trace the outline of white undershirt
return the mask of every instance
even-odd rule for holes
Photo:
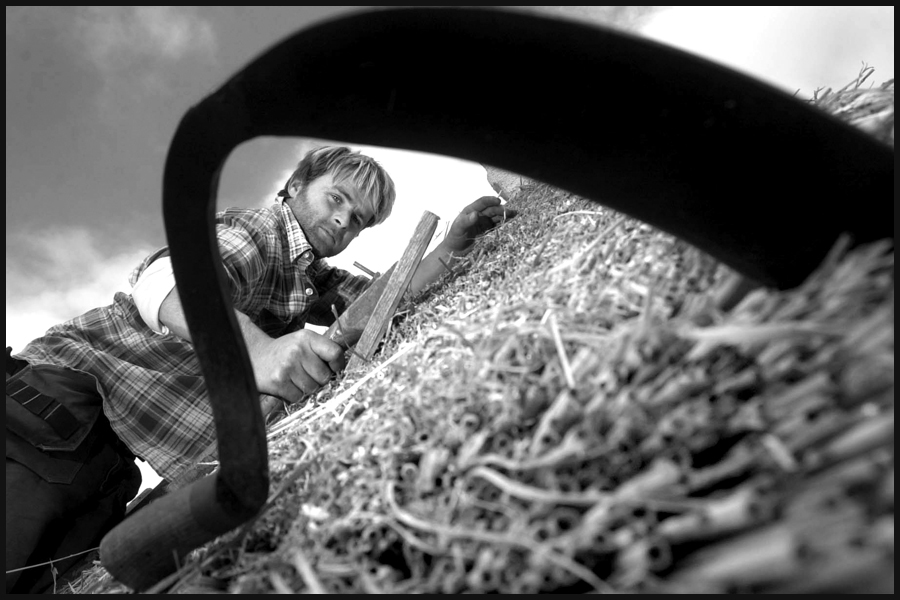
[[[169,256],[163,256],[155,260],[144,270],[135,284],[132,291],[132,297],[141,316],[148,326],[153,330],[164,335],[169,333],[169,329],[159,322],[159,311],[162,303],[175,286],[175,280],[171,261]]]

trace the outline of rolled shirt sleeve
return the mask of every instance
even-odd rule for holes
[[[132,296],[141,317],[152,330],[165,335],[169,333],[169,329],[159,321],[159,311],[162,303],[175,286],[174,274],[169,256],[162,256],[153,261],[140,275],[132,289]]]

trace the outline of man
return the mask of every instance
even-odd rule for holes
[[[215,439],[215,429],[205,386],[178,296],[167,247],[146,258],[131,275],[132,294],[116,293],[114,302],[50,329],[14,356],[7,348],[7,592],[40,591],[49,583],[48,569],[19,569],[95,547],[105,533],[123,518],[125,506],[139,489],[140,475],[133,458],[142,457],[164,478],[171,479],[190,466]],[[323,147],[305,155],[279,195],[279,202],[268,209],[229,209],[216,215],[217,238],[237,317],[260,393],[295,402],[322,386],[344,367],[344,349],[332,340],[305,328],[304,324],[329,325],[335,320],[331,306],[341,313],[367,287],[369,280],[329,266],[324,259],[341,253],[363,230],[385,221],[392,209],[395,196],[394,182],[375,160],[344,147]],[[516,214],[500,205],[498,198],[482,197],[459,213],[442,243],[421,261],[410,286],[415,293],[435,281],[449,265],[467,252],[479,235]]]

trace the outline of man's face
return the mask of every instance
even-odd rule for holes
[[[337,255],[345,249],[350,243],[374,218],[374,214],[356,187],[348,179],[340,179],[336,181],[331,173],[327,173],[310,182],[306,187],[294,186],[289,191],[292,195],[288,203],[317,257],[323,258]]]

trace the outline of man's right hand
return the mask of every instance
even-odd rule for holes
[[[345,367],[344,349],[337,343],[315,332],[305,329],[277,338],[270,338],[264,334],[247,343],[258,391],[276,396],[293,403],[299,401],[306,395],[317,391]]]

